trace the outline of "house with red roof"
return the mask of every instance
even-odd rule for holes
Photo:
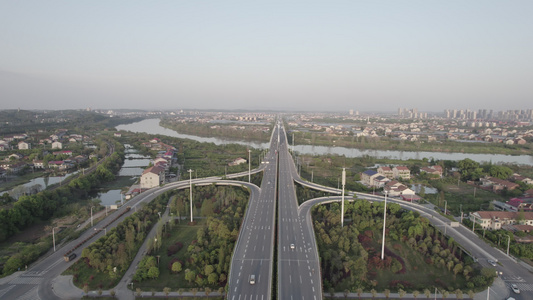
[[[410,169],[405,166],[395,166],[392,171],[393,171],[393,174],[394,178],[398,179],[409,180],[410,178]]]
[[[144,171],[140,178],[140,188],[143,189],[147,189],[160,186],[160,184],[164,183],[165,175],[165,169],[160,166],[152,166]]]
[[[377,170],[377,172],[383,176],[388,177],[386,178],[393,179],[394,177],[393,171],[390,167],[386,166],[380,166]]]

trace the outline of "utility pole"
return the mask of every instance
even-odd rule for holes
[[[388,192],[386,190],[385,193],[384,214],[383,229],[382,246],[382,250],[381,257],[382,261],[384,258],[385,238],[386,222],[386,214],[387,200],[387,196]]]
[[[342,173],[342,192],[341,215],[341,227],[343,227],[344,217],[344,195],[345,183],[345,179],[346,175],[345,168],[343,168]]]
[[[250,159],[251,154],[251,150],[249,149],[248,148],[249,160],[248,158],[249,164],[249,184],[251,180],[251,157]]]
[[[188,171],[190,175],[190,210],[191,220],[191,224],[193,221],[193,211],[192,194],[192,174],[193,170],[189,169]]]

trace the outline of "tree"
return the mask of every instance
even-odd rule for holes
[[[168,297],[169,294],[171,290],[169,287],[165,287],[164,286],[163,291],[166,297]]]
[[[414,298],[416,299],[418,297],[420,293],[418,290],[414,290],[416,291],[412,291],[414,292],[412,293]]]
[[[172,265],[171,270],[172,268],[172,272],[177,273],[178,273],[182,270],[182,266],[180,262],[174,262]]]
[[[424,289],[424,294],[429,300],[429,298],[431,294],[430,290],[428,289]]]
[[[445,290],[443,290],[442,293],[442,299],[444,299],[448,298],[449,294],[449,292]]]
[[[363,293],[363,289],[360,287],[358,287],[356,291],[359,298],[360,298],[362,293]]]
[[[389,289],[385,289],[384,292],[385,297],[388,299],[390,295],[390,290]]]
[[[458,289],[455,291],[455,292],[457,299],[463,299],[463,294],[462,290]]]
[[[406,294],[406,291],[402,289],[399,289],[398,293],[401,300]]]
[[[193,271],[189,269],[186,269],[185,272],[185,278],[189,283],[193,283],[192,282],[195,278],[196,277],[196,273]]]
[[[160,272],[156,265],[152,267],[150,267],[147,274],[148,278],[155,279],[159,277]]]

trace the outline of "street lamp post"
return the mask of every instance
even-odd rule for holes
[[[382,249],[381,258],[383,261],[384,257],[385,239],[386,221],[386,214],[387,200],[387,196],[388,192],[386,190],[385,192],[384,211],[383,231],[382,244]]]
[[[461,225],[463,221],[463,217],[462,204],[460,204],[460,208],[461,218]]]
[[[249,177],[248,175],[249,179],[249,184],[251,180],[251,151],[252,150],[248,149],[249,159],[248,158],[249,164],[249,175],[248,173]]]
[[[92,206],[91,209],[91,228],[93,225],[93,210],[94,206]]]
[[[510,241],[510,235],[508,235],[508,243],[507,252],[507,256],[509,256]]]
[[[53,246],[54,252],[56,251],[55,236],[55,227],[53,227]]]
[[[474,216],[471,212],[470,214],[473,218],[472,224],[473,222],[472,228],[473,233],[475,229],[475,218],[476,220],[475,214]]]
[[[444,200],[445,202],[444,215],[446,215],[447,209],[447,200]]]
[[[343,168],[342,173],[342,192],[341,215],[341,227],[343,227],[344,215],[344,195],[345,183],[345,179],[346,175],[345,168]]]
[[[190,210],[191,220],[191,224],[193,221],[193,211],[192,204],[193,206],[192,201],[192,174],[193,170],[189,169],[188,171],[190,175]]]

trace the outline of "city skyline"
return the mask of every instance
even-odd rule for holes
[[[50,3],[30,1],[0,3],[0,36],[6,45],[0,49],[0,87],[5,109],[78,109],[88,107],[103,109],[223,109],[333,111],[394,111],[399,107],[416,107],[421,111],[441,112],[447,109],[485,108],[500,111],[528,108],[533,90],[528,79],[533,77],[533,43],[531,36],[533,4],[527,1],[500,2],[496,1],[398,2],[389,1],[289,2],[250,3],[238,1],[216,3],[199,1],[191,2],[162,1],[151,3],[117,1],[103,4],[61,1]]]

